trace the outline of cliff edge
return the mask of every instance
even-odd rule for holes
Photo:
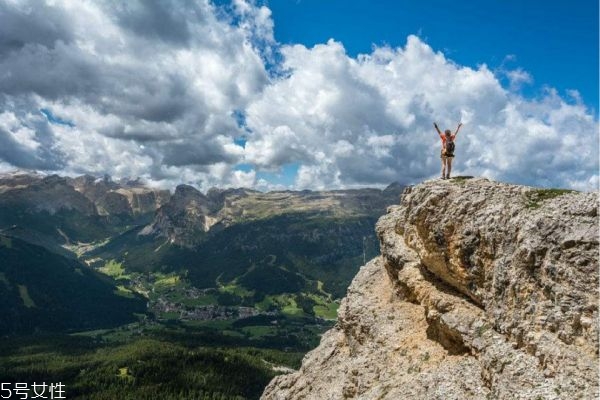
[[[305,356],[299,371],[274,378],[264,391],[262,400],[317,399],[598,399],[598,198],[596,193],[582,193],[511,185],[480,179],[459,179],[431,181],[405,189],[399,206],[391,206],[375,227],[381,244],[381,255],[363,266],[353,281],[339,309],[337,325],[323,335],[320,345]]]

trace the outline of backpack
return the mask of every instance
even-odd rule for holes
[[[453,155],[455,148],[455,144],[453,140],[447,140],[446,142],[445,151],[446,155]]]

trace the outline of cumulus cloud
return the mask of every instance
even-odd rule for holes
[[[81,172],[141,176],[150,180],[174,183],[194,172],[196,185],[227,183],[228,179],[237,179],[233,173],[218,180],[211,172],[217,164],[235,165],[243,155],[234,140],[243,133],[233,116],[236,110],[244,109],[269,81],[260,52],[251,44],[262,35],[267,42],[272,38],[267,12],[240,0],[236,26],[218,15],[218,9],[207,0],[194,2],[174,1],[147,2],[143,1],[22,1],[0,2],[0,107],[4,112],[0,125],[1,159],[17,167],[76,173]]]
[[[533,83],[533,79],[531,75],[526,71],[520,68],[513,70],[507,71],[506,74],[509,80],[510,88],[515,91],[519,89],[523,84],[528,84]]]
[[[533,101],[524,98],[513,92],[513,85],[532,79],[525,71],[515,70],[510,88],[504,88],[497,76],[484,65],[474,69],[456,64],[415,36],[410,36],[403,48],[377,48],[370,54],[352,58],[346,54],[342,44],[333,40],[310,49],[300,45],[286,46],[281,49],[289,75],[274,81],[247,109],[247,123],[253,133],[246,152],[246,159],[258,165],[276,166],[292,162],[301,164],[296,182],[297,187],[356,186],[387,183],[393,181],[414,182],[439,174],[439,140],[431,124],[436,121],[445,128],[454,129],[460,120],[465,124],[458,137],[455,174],[481,175],[508,181],[534,185],[594,188],[598,180],[598,122],[582,103],[571,104],[551,89]]]
[[[234,0],[229,7],[219,8],[207,0],[134,1],[0,0],[0,170],[9,166],[70,174],[87,173],[144,178],[154,185],[169,186],[187,182],[205,190],[212,186],[246,186],[262,189],[282,186],[263,177],[295,167],[294,188],[321,188],[381,186],[397,180],[408,184],[439,174],[439,141],[431,123],[453,129],[460,120],[465,124],[457,140],[455,174],[480,175],[525,184],[593,189],[598,187],[598,121],[573,89],[563,98],[551,88],[533,100],[517,94],[519,86],[533,82],[533,76],[521,69],[491,71],[484,65],[474,68],[458,65],[414,35],[401,48],[381,47],[358,57],[347,56],[343,44],[333,40],[308,48],[301,44],[279,45],[273,35],[274,25],[270,10],[249,0]]]

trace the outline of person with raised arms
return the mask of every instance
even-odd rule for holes
[[[450,179],[450,177],[452,166],[452,161],[454,157],[455,144],[454,142],[459,131],[463,123],[459,123],[457,128],[454,134],[448,128],[443,134],[436,123],[434,121],[434,126],[438,133],[442,141],[441,156],[442,168],[441,175],[441,179]]]

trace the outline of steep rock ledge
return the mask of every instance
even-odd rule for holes
[[[276,377],[265,390],[262,399],[414,399],[590,399],[598,397],[598,202],[595,193],[567,193],[503,184],[482,179],[455,180],[427,182],[406,190],[399,206],[391,206],[375,227],[381,243],[381,256],[363,266],[342,301],[336,326],[324,335],[318,348],[307,354],[299,371]]]

